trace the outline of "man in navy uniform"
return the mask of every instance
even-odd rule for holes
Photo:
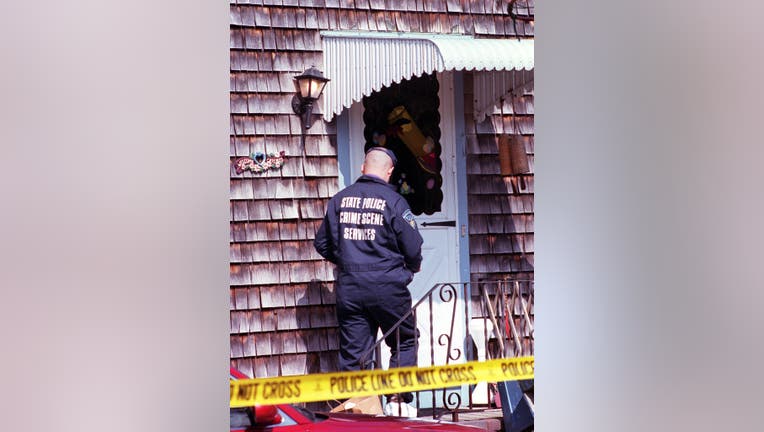
[[[373,347],[379,327],[385,333],[411,309],[411,296],[407,286],[420,269],[422,239],[409,206],[405,199],[388,183],[396,162],[395,154],[385,147],[372,147],[366,153],[360,176],[355,183],[337,193],[329,202],[325,217],[316,234],[314,245],[318,253],[337,266],[336,294],[338,323],[340,332],[340,370],[360,370],[360,356]],[[395,331],[385,339],[391,350],[390,367],[417,366],[417,332],[414,316],[410,315],[399,327],[399,341]],[[411,393],[402,395],[404,402],[411,402]]]

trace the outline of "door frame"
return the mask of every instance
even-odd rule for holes
[[[452,75],[453,79],[453,118],[456,159],[454,165],[456,172],[457,216],[458,238],[459,270],[461,282],[470,282],[469,228],[467,182],[467,153],[465,119],[464,82],[464,71],[454,71]]]
[[[441,98],[439,109],[441,116],[441,125],[451,125],[448,134],[442,132],[441,136],[451,136],[454,141],[453,172],[441,174],[455,177],[455,184],[453,188],[455,204],[455,219],[457,224],[456,243],[460,282],[470,282],[469,228],[467,195],[467,148],[465,126],[464,71],[448,71],[444,73],[438,73],[439,84],[442,90],[443,81],[451,81],[446,83],[454,90],[450,92],[438,91]],[[361,102],[354,102],[351,107],[345,109],[335,117],[337,137],[338,179],[339,190],[349,186],[360,176],[360,171],[352,169],[354,163],[363,159],[363,151],[361,147],[351,145],[355,135],[352,125],[363,124],[363,108]]]

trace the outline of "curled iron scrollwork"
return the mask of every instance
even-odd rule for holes
[[[456,288],[451,284],[442,284],[439,291],[439,297],[444,303],[448,303],[456,299],[457,295]]]
[[[451,346],[451,335],[445,334],[441,334],[438,338],[438,342],[440,346],[447,346],[447,354],[448,360],[458,360],[461,356],[461,349],[457,348]],[[445,342],[443,341],[445,338]]]
[[[443,401],[444,407],[448,410],[453,412],[457,410],[461,407],[462,399],[459,390],[452,390],[448,391],[443,391]]]
[[[440,346],[446,346],[447,354],[447,363],[451,360],[456,360],[461,357],[462,351],[458,348],[452,348],[453,335],[454,329],[454,321],[456,313],[458,293],[455,286],[452,284],[446,283],[448,284],[442,284],[439,290],[439,296],[443,304],[452,303],[449,333],[444,333],[438,336],[438,342]]]

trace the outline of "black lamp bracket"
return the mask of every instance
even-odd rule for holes
[[[291,101],[291,105],[294,113],[299,115],[303,113],[304,111],[304,107],[302,103],[302,100],[299,95],[295,94],[292,99]]]
[[[312,125],[311,116],[313,108],[313,101],[309,100],[302,99],[299,95],[295,94],[292,99],[291,103],[293,111],[300,116],[303,125],[305,129],[309,129]]]

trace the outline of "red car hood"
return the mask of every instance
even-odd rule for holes
[[[435,431],[474,432],[482,429],[479,428],[442,421],[429,420],[424,418],[408,418],[384,416],[378,416],[363,414],[337,413],[322,413],[317,415],[329,416],[329,419],[313,424],[313,430],[353,430],[376,431],[417,430],[421,432],[428,431]]]

